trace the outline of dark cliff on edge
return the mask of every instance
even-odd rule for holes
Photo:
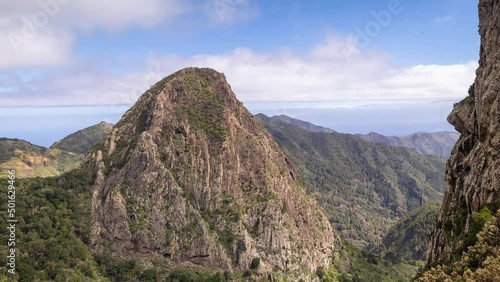
[[[317,267],[328,267],[338,242],[330,224],[316,203],[307,195],[295,172],[273,139],[236,98],[223,74],[210,69],[188,68],[171,75],[152,86],[122,118],[103,142],[86,155],[94,171],[92,210],[94,227],[91,247],[96,254],[106,253],[131,258],[149,267],[185,267],[201,269],[211,267],[231,271],[246,271],[252,265],[261,275],[281,275],[285,278],[310,280]]]
[[[482,227],[478,225],[477,215],[485,208],[492,214],[497,210],[500,202],[500,96],[500,0],[479,0],[479,30],[481,38],[479,66],[476,72],[476,78],[467,98],[456,104],[447,119],[462,134],[457,142],[447,163],[446,178],[448,185],[439,219],[431,240],[428,257],[428,267],[440,264],[446,266],[457,260],[468,247],[473,245],[477,240],[476,235]]]

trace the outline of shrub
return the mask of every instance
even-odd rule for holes
[[[258,257],[254,258],[253,258],[250,265],[250,269],[254,270],[258,269],[258,268],[260,265],[260,258]]]

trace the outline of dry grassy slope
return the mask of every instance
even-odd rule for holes
[[[0,138],[0,177],[6,177],[8,169],[15,169],[17,177],[21,178],[32,177],[43,177],[56,176],[62,173],[70,170],[76,168],[83,159],[83,155],[62,150],[56,149],[49,149],[29,143],[23,140],[15,139]]]
[[[7,169],[15,169],[17,173],[17,177],[23,178],[30,177],[47,177],[56,176],[73,169],[77,168],[84,159],[84,153],[88,152],[92,146],[101,141],[111,130],[112,124],[101,122],[99,124],[85,128],[74,133],[53,144],[50,148],[34,145],[24,140],[16,139],[0,138],[0,177],[7,176]]]

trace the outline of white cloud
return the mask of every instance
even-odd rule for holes
[[[453,21],[454,18],[451,16],[445,16],[441,17],[436,17],[435,20],[436,23],[441,23],[439,24],[447,23]]]
[[[477,63],[473,62],[451,65],[422,65],[407,67],[396,67],[391,65],[390,56],[384,53],[357,48],[353,37],[328,36],[324,41],[303,54],[286,51],[272,54],[258,53],[248,49],[237,49],[227,54],[215,55],[200,55],[190,58],[182,58],[167,56],[150,58],[151,63],[159,63],[167,73],[189,66],[211,67],[225,73],[239,99],[246,102],[273,101],[335,101],[358,100],[369,101],[434,100],[448,100],[459,99],[465,95],[469,85],[473,82]]]
[[[72,0],[18,0],[16,1],[0,1],[0,50],[2,57],[0,64],[0,69],[21,66],[48,66],[64,64],[70,61],[74,32],[80,30],[87,32],[98,30],[109,32],[117,32],[132,28],[148,28],[168,21],[182,12],[185,1],[175,0],[109,0],[105,1],[93,0],[82,1]]]
[[[62,22],[73,25],[78,28],[86,30],[101,29],[111,32],[120,31],[130,28],[135,27],[147,28],[169,20],[178,15],[183,11],[182,1],[176,0],[143,0],[139,1],[133,0],[110,0],[104,1],[96,0],[78,1],[72,0],[67,7],[68,11],[61,18]]]
[[[177,0],[143,0],[139,1],[131,0],[109,0],[105,1],[93,0],[82,1],[74,0],[41,0],[37,1],[27,0],[19,0],[17,1],[4,1],[0,2],[0,19],[5,18],[17,19],[25,17],[34,22],[41,21],[46,16],[48,19],[47,25],[52,28],[57,27],[73,27],[85,30],[100,29],[111,32],[123,30],[132,27],[150,27],[157,24],[171,19],[183,11],[183,1]]]
[[[356,48],[352,37],[327,36],[325,40],[306,52],[299,53],[288,50],[271,53],[262,53],[244,48],[239,48],[227,53],[215,55],[202,54],[191,57],[183,57],[174,55],[154,56],[149,57],[145,64],[144,71],[122,76],[91,70],[83,70],[49,78],[39,78],[30,82],[30,90],[19,90],[14,101],[0,97],[0,105],[76,105],[131,104],[151,85],[162,77],[188,66],[209,67],[225,73],[227,78],[238,98],[244,102],[297,101],[358,101],[385,103],[412,101],[455,101],[464,97],[469,86],[473,81],[478,63],[472,62],[450,65],[421,65],[406,67],[398,67],[391,65],[390,57],[384,53]],[[14,86],[5,80],[0,83],[0,87],[13,87],[22,89],[23,81]]]
[[[252,18],[258,15],[258,9],[252,5],[250,0],[211,0],[206,3],[204,8],[205,12],[209,19],[218,23],[224,24],[228,24],[239,21],[244,21]]]
[[[100,71],[85,69],[86,70],[72,71],[56,77],[37,77],[27,80],[17,76],[13,75],[4,81],[0,81],[0,88],[9,86],[19,91],[5,93],[0,96],[0,105],[5,106],[50,106],[73,105],[114,105],[133,104],[142,92],[161,77],[146,73],[135,73],[119,76]]]
[[[73,56],[72,49],[76,40],[75,32],[80,31],[91,33],[97,31],[103,31],[108,33],[123,32],[133,28],[149,28],[164,24],[173,24],[173,19],[181,15],[201,17],[205,21],[209,21],[221,24],[228,24],[248,20],[258,15],[258,9],[248,0],[211,0],[196,4],[191,0],[105,0],[88,0],[84,1],[72,0],[19,0],[15,1],[0,1],[0,52],[5,59],[0,60],[0,69],[15,67],[41,67],[67,64]]]
[[[25,28],[21,28],[11,25],[4,25],[0,27],[0,53],[2,57],[0,61],[0,69],[23,66],[49,66],[60,65],[71,61],[71,47],[73,44],[73,38],[71,34],[67,32],[61,31],[44,30]]]

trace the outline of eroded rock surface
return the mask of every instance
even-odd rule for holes
[[[432,238],[428,260],[431,265],[440,262],[448,262],[459,256],[467,244],[466,237],[471,228],[473,214],[489,203],[491,207],[500,202],[500,98],[499,94],[500,88],[500,0],[479,0],[479,31],[481,36],[480,59],[472,94],[454,107],[448,119],[461,134],[447,164],[447,175],[448,189],[443,204],[442,212]]]
[[[224,270],[246,271],[254,258],[260,258],[259,273],[278,272],[308,280],[307,273],[313,273],[318,266],[327,267],[338,242],[329,222],[315,202],[304,191],[295,172],[272,138],[236,98],[223,74],[210,69],[187,68],[163,79],[146,92],[115,126],[112,132],[102,144],[87,156],[95,170],[95,182],[92,200],[94,229],[92,248],[97,254],[110,250],[129,258],[133,258],[150,267],[161,266],[217,267]]]

